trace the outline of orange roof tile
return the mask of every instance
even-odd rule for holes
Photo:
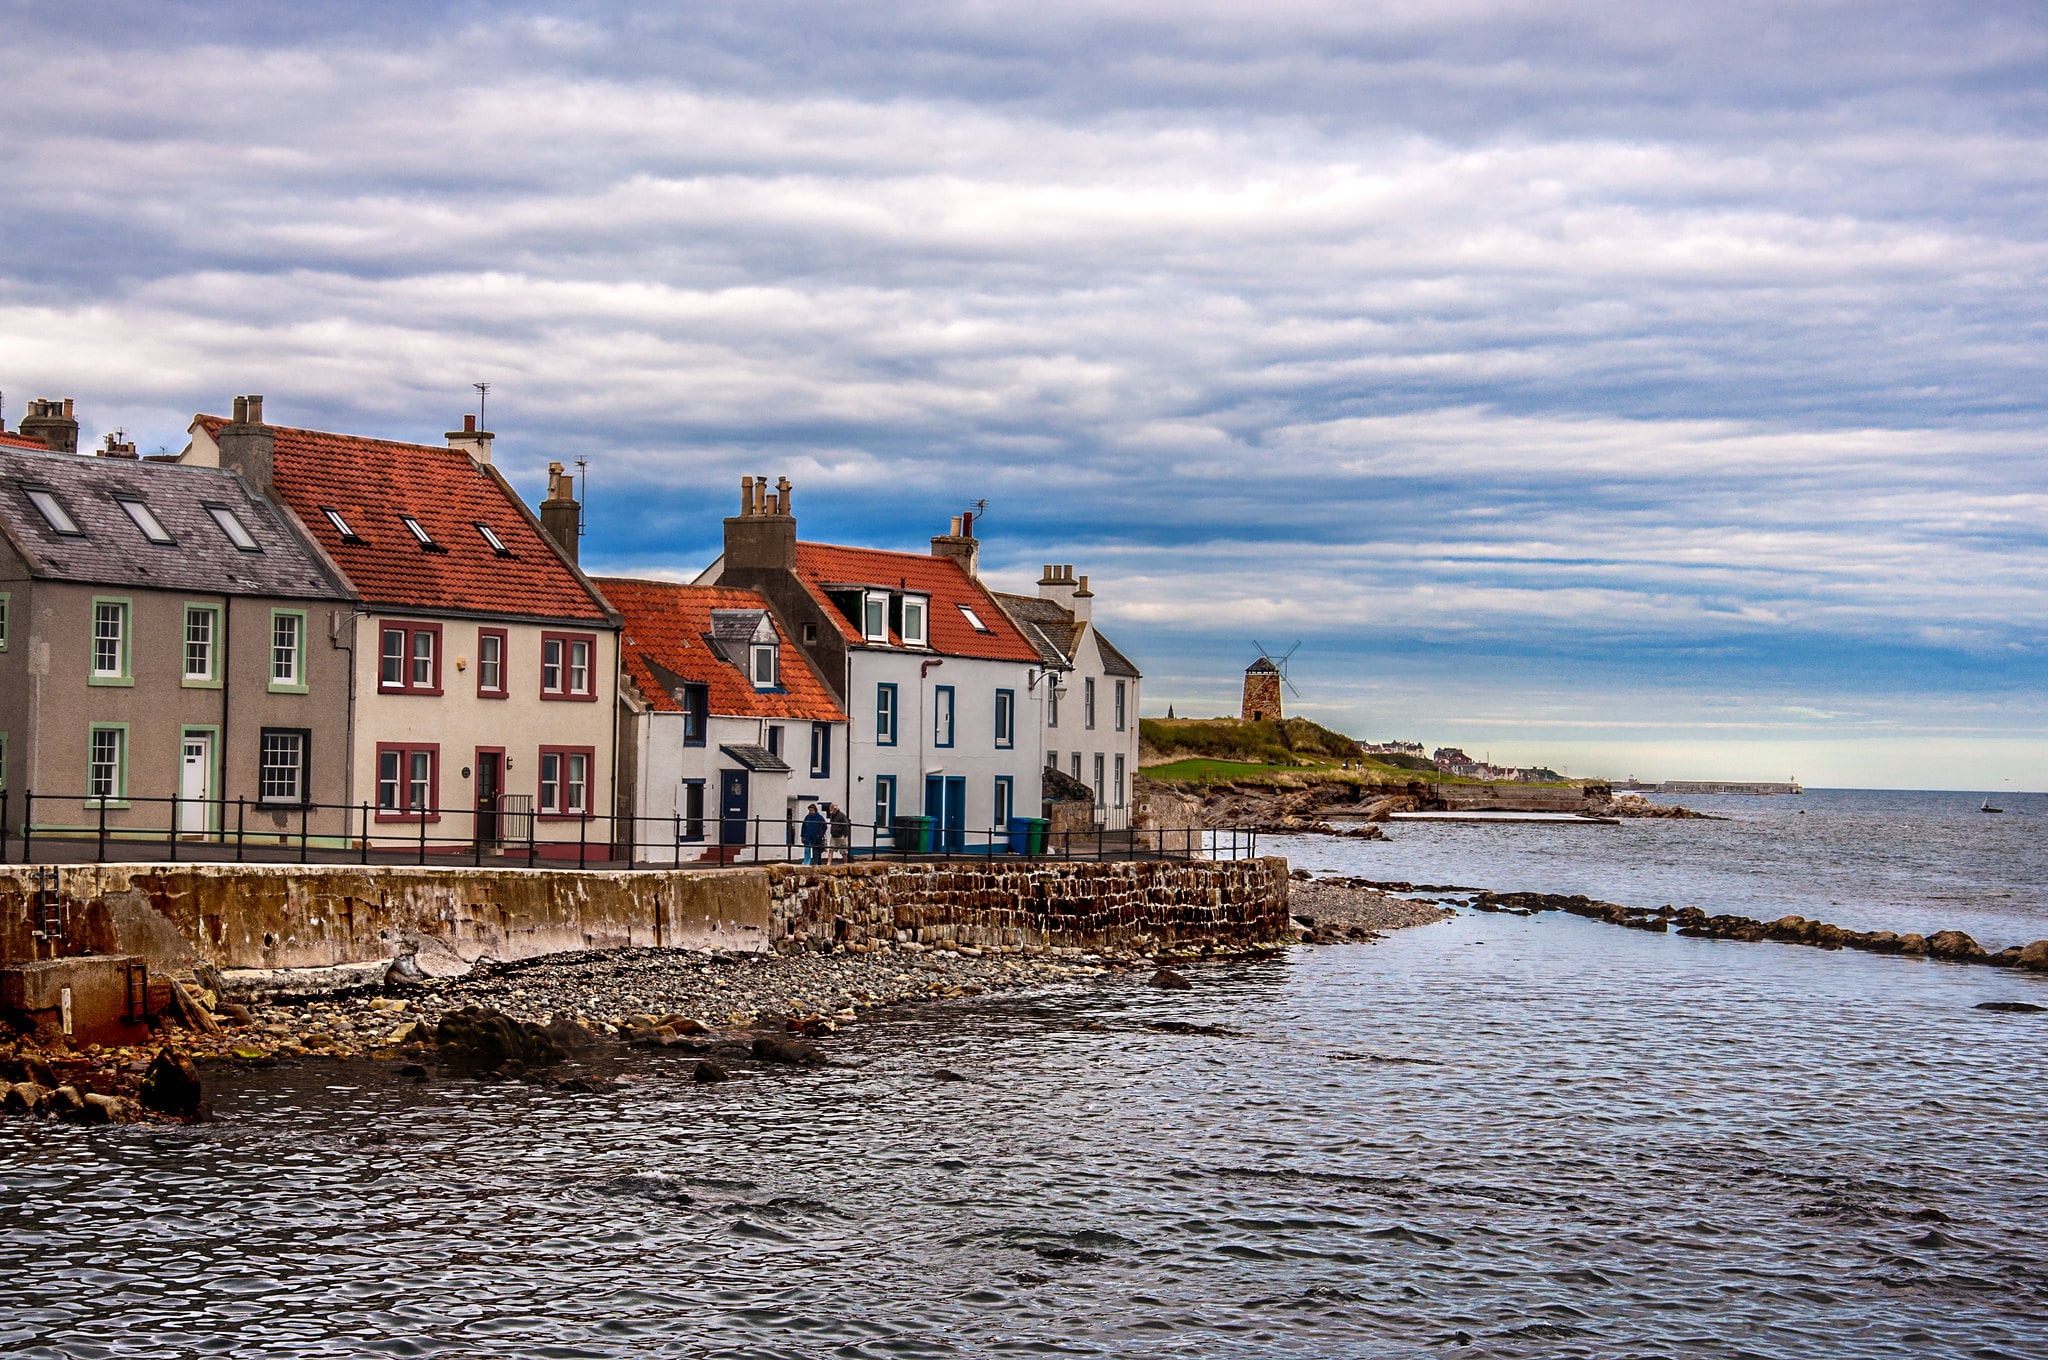
[[[775,614],[762,595],[729,587],[690,585],[661,581],[605,577],[596,582],[610,604],[626,621],[621,651],[629,674],[654,710],[680,712],[680,703],[654,672],[655,665],[689,682],[706,684],[711,715],[843,722],[847,720],[799,646],[793,645],[779,618],[774,623],[784,640],[780,655],[782,692],[757,692],[746,674],[707,644],[714,610],[763,610]]]
[[[591,622],[609,621],[602,601],[557,552],[507,485],[461,450],[275,426],[274,489],[370,605]],[[439,550],[425,551],[399,518],[403,513],[421,523]],[[475,526],[487,524],[512,554],[500,557]],[[361,541],[348,541],[323,511],[335,509]],[[218,416],[200,416],[200,423],[215,439],[229,422]]]
[[[14,447],[45,451],[49,451],[49,447],[43,440],[7,433],[0,430],[0,446]]]
[[[835,586],[869,586],[927,594],[931,600],[929,628],[930,650],[941,655],[1038,663],[1041,656],[985,588],[954,559],[920,554],[799,542],[797,546],[796,572],[852,645],[862,643],[861,629],[834,605],[824,592]],[[962,606],[972,610],[988,631],[977,631],[962,612]],[[892,630],[890,644],[901,647],[901,638]]]

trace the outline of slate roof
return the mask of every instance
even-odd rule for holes
[[[612,622],[600,596],[558,552],[518,496],[493,469],[475,463],[465,451],[271,425],[275,443],[273,474],[276,491],[369,604],[425,611],[606,624]],[[438,548],[424,550],[399,518],[410,514],[428,533]],[[202,415],[197,422],[216,441],[227,419]],[[357,535],[352,542],[325,515],[326,508],[336,509]],[[501,557],[476,526],[487,524],[510,551]]]
[[[293,524],[234,471],[101,458],[10,446],[0,449],[0,529],[24,558],[34,578],[118,587],[315,600],[348,600],[353,592],[329,570]],[[27,498],[27,486],[51,490],[83,534],[75,537],[58,533]],[[141,500],[174,541],[169,544],[152,543],[116,500],[118,494]],[[208,511],[209,504],[228,508],[254,541],[259,551],[239,550]]]
[[[758,744],[725,744],[720,746],[719,750],[750,772],[767,773],[790,773],[792,768],[784,759]]]
[[[688,585],[673,582],[607,577],[595,581],[609,603],[625,620],[622,654],[628,673],[655,711],[681,712],[677,688],[685,682],[706,684],[711,716],[776,718],[843,723],[847,719],[801,650],[778,625],[781,691],[755,691],[745,670],[725,656],[713,638],[714,611],[756,611],[774,619],[765,600],[757,593],[728,587]]]
[[[1016,621],[1025,636],[1033,641],[1048,665],[1071,669],[1084,629],[1068,609],[1054,601],[1035,596],[997,593],[996,597]],[[1087,630],[1093,633],[1104,673],[1111,676],[1142,679],[1140,671],[1096,626]]]
[[[839,627],[849,646],[866,646],[860,627],[833,603],[828,592],[835,587],[871,587],[929,595],[928,650],[941,656],[1039,663],[1041,652],[1018,628],[987,589],[965,571],[956,559],[928,555],[798,542],[796,549],[796,574]],[[976,630],[961,611],[966,605],[986,627],[987,632]],[[905,644],[892,628],[888,644],[900,648]]]

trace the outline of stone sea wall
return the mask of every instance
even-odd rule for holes
[[[202,963],[221,970],[331,969],[413,956],[428,973],[457,973],[480,959],[511,961],[565,952],[644,946],[752,952],[833,941],[850,946],[885,940],[1013,946],[1175,947],[1272,941],[1287,938],[1287,864],[1271,859],[1236,862],[858,864],[627,872],[395,866],[364,867],[131,864],[68,866],[54,871],[60,925],[53,938],[36,938],[35,871],[0,867],[0,964],[88,954],[138,956],[156,973],[179,973]]]
[[[788,865],[768,867],[771,931],[779,947],[826,944],[859,950],[884,942],[1032,950],[1049,947],[1172,949],[1264,943],[1290,938],[1287,862],[1277,857],[1238,861],[1153,861],[1062,863],[853,864],[824,871]]]

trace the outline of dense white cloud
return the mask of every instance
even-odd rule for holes
[[[593,459],[593,557],[607,567],[687,572],[716,550],[717,523],[738,472],[790,473],[815,532],[911,543],[977,497],[991,500],[989,556],[1021,583],[1042,560],[1088,560],[1157,697],[1226,703],[1251,636],[1297,632],[1329,715],[1372,726],[1470,723],[1564,738],[1581,724],[1662,724],[1668,750],[1733,731],[1822,732],[1874,712],[1865,736],[1939,730],[1952,697],[1972,730],[2041,731],[2043,437],[2043,19],[2028,5],[1511,3],[1068,3],[819,7],[760,1],[667,12],[624,7],[104,5],[14,15],[1,147],[0,382],[11,396],[77,395],[88,420],[175,447],[190,413],[262,389],[276,418],[431,439],[487,378],[506,460],[528,475],[550,456]]]

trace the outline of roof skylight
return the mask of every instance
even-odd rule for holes
[[[245,552],[260,552],[261,548],[230,507],[218,505],[207,505],[206,510],[236,549]]]
[[[438,546],[429,533],[420,523],[417,519],[409,515],[400,515],[401,522],[423,548],[430,548]]]
[[[992,631],[970,607],[964,604],[959,604],[958,607],[968,623],[979,633],[992,633]]]
[[[139,498],[117,497],[117,502],[149,542],[160,545],[171,545],[176,541],[158,519],[148,505]]]
[[[475,522],[475,527],[496,555],[507,557],[512,556],[512,552],[495,531],[488,525],[482,522]]]
[[[358,543],[363,541],[350,524],[336,508],[322,506],[321,511],[345,542]]]
[[[23,488],[27,497],[54,531],[65,536],[83,536],[83,532],[53,492],[40,488]]]

